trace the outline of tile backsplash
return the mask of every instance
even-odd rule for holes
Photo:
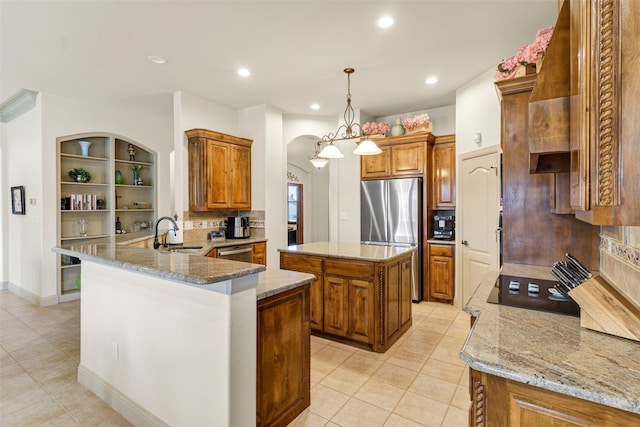
[[[640,227],[622,226],[620,227],[601,227],[600,244],[600,273],[633,303],[640,308]]]
[[[229,216],[249,216],[250,234],[254,237],[264,237],[265,219],[265,211],[226,211],[204,212],[197,212],[185,211],[183,214],[183,227],[185,231],[197,231],[201,230],[212,231],[220,229]]]

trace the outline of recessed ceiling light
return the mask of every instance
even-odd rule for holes
[[[438,79],[435,77],[430,77],[426,79],[425,83],[429,85],[430,85],[434,84],[438,82]]]
[[[394,18],[390,16],[382,16],[376,21],[376,25],[380,28],[387,28],[393,25],[394,23]]]
[[[237,73],[239,76],[246,77],[250,76],[251,73],[250,72],[247,68],[241,68],[239,69],[238,69]]]
[[[157,64],[165,64],[168,62],[167,59],[161,56],[155,55],[150,55],[146,57],[151,62]]]
[[[312,103],[310,107],[312,110],[316,110],[320,109],[320,108],[319,104],[315,103],[313,105]]]

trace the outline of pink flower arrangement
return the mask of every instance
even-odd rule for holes
[[[518,66],[523,65],[534,64],[543,58],[552,36],[555,27],[541,29],[537,32],[535,40],[531,44],[520,47],[515,55],[506,58],[500,63],[499,63],[495,72],[495,81],[509,79],[515,77]]]
[[[404,127],[407,131],[413,131],[421,125],[430,122],[430,118],[428,114],[424,113],[416,116],[412,118],[406,118],[402,119],[402,123]]]
[[[384,122],[368,122],[362,125],[362,130],[365,135],[381,134],[385,134],[391,130],[390,125]]]

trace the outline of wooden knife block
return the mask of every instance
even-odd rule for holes
[[[602,277],[595,276],[568,292],[570,296],[580,305],[581,310],[580,321],[582,327],[629,339],[640,342],[640,310],[625,298]]]

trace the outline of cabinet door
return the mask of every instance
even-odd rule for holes
[[[334,334],[343,337],[347,335],[347,327],[348,309],[347,305],[348,299],[348,280],[342,277],[330,276],[326,275],[324,279],[324,320],[324,332]]]
[[[401,324],[400,322],[401,284],[401,266],[400,262],[395,262],[388,265],[386,275],[386,325],[386,338],[393,336],[400,328]]]
[[[259,301],[257,309],[257,373],[256,396],[257,426],[286,425],[291,421],[310,404],[310,371],[309,288],[305,286]]]
[[[217,258],[217,248],[212,248],[210,252],[207,253],[207,257],[213,258]]]
[[[208,141],[206,149],[206,158],[207,178],[205,183],[207,196],[207,205],[208,209],[223,209],[228,207],[229,189],[227,183],[227,174],[229,169],[228,158],[228,154],[229,146],[215,141]]]
[[[411,295],[412,291],[412,258],[404,259],[400,264],[400,325],[401,327],[411,320],[412,316],[412,310],[411,303],[412,299]]]
[[[235,146],[231,145],[229,149],[229,157],[230,171],[228,183],[229,192],[229,207],[235,209],[251,209],[251,149],[247,147]]]
[[[348,338],[371,345],[374,341],[374,286],[372,282],[355,279],[348,280],[348,304],[349,308],[348,321]]]
[[[429,280],[430,294],[431,298],[450,300],[453,300],[454,295],[453,294],[453,257],[435,255],[431,255],[429,265]]]
[[[391,147],[381,147],[382,153],[375,155],[361,156],[361,179],[383,178],[391,176]]]
[[[434,145],[433,152],[432,173],[434,178],[433,193],[435,198],[432,202],[436,209],[455,209],[455,144],[447,143],[448,144]]]
[[[324,307],[324,277],[320,274],[316,274],[317,280],[310,285],[310,320],[311,328],[318,331],[324,331],[323,315]]]
[[[416,175],[423,174],[425,170],[425,142],[418,142],[416,143],[412,143],[399,145],[392,147],[391,160],[391,172],[393,176]]]
[[[259,242],[253,244],[252,262],[255,264],[261,264],[266,266],[266,242]]]

